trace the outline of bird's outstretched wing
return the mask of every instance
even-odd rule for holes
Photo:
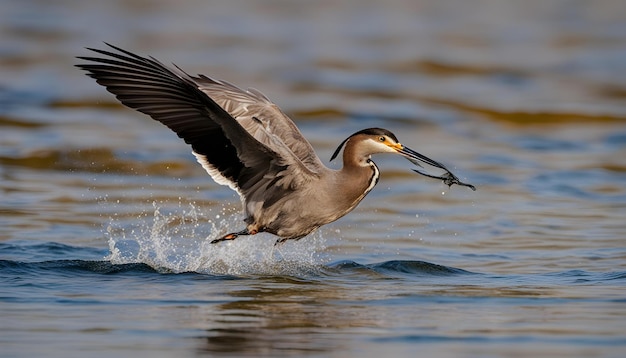
[[[227,185],[236,190],[245,202],[252,197],[254,201],[277,200],[281,188],[287,190],[298,187],[302,182],[317,175],[315,165],[310,169],[306,162],[320,161],[312,150],[308,155],[297,154],[311,147],[286,116],[275,124],[264,111],[252,112],[240,122],[234,118],[247,104],[256,109],[265,106],[269,101],[257,92],[244,92],[233,86],[210,80],[206,77],[193,77],[178,68],[168,68],[155,59],[143,57],[111,45],[106,44],[118,52],[95,49],[88,49],[106,57],[77,57],[92,63],[77,65],[113,94],[125,105],[146,114],[167,126],[192,147],[195,156],[216,182]],[[231,106],[236,110],[231,114],[213,99],[212,95],[226,107]],[[202,89],[210,82],[217,84],[210,91]],[[219,94],[218,87],[223,87],[226,92]],[[229,102],[229,93],[237,97]]]
[[[198,87],[232,116],[253,136],[262,143],[271,148],[278,146],[286,146],[310,171],[319,172],[323,165],[312,147],[293,122],[280,108],[259,91],[253,88],[244,90],[226,81],[213,79],[203,75],[193,78]]]

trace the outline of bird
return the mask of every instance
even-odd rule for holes
[[[391,131],[381,128],[367,128],[354,133],[341,142],[331,157],[332,162],[343,148],[343,166],[339,169],[331,169],[323,164],[311,145],[288,116],[266,96],[254,88],[242,89],[228,82],[211,78],[204,75],[191,76],[175,65],[167,66],[152,57],[144,57],[105,42],[107,49],[85,48],[100,56],[76,56],[86,62],[75,65],[114,95],[122,104],[145,114],[165,125],[191,146],[193,155],[216,183],[229,186],[238,193],[243,205],[245,228],[226,234],[211,241],[217,243],[263,232],[277,236],[276,245],[289,240],[299,240],[322,226],[335,221],[353,210],[378,183],[380,172],[370,156],[381,153],[399,154],[416,165],[414,172],[442,180],[449,186],[453,184],[463,185],[475,190],[474,186],[462,182],[443,165],[403,145]],[[425,166],[440,170],[443,175],[435,175],[426,170]]]

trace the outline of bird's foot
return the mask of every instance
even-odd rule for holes
[[[301,239],[305,237],[306,236],[301,236],[299,237],[294,237],[286,238],[284,237],[279,239],[275,242],[274,246],[279,246],[283,244],[284,243],[289,240],[298,241]]]
[[[236,233],[230,233],[220,238],[212,240],[210,244],[214,244],[223,241],[232,240],[236,239],[239,235]]]
[[[246,227],[246,229],[234,233],[230,233],[223,236],[221,238],[215,239],[210,243],[213,244],[223,241],[233,240],[242,235],[254,235],[258,232],[254,230],[253,231],[249,231]]]
[[[282,238],[278,239],[275,243],[274,246],[278,246],[281,245],[288,240],[290,239],[287,238]]]

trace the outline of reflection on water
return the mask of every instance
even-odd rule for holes
[[[100,355],[284,355],[413,356],[415,352],[439,356],[619,356],[625,345],[624,326],[626,171],[626,39],[624,3],[616,1],[495,2],[486,0],[463,2],[390,0],[383,3],[348,0],[330,3],[286,2],[152,2],[34,1],[3,2],[0,21],[5,40],[0,45],[0,238],[1,333],[3,350],[8,356],[66,356],[69,351]],[[273,237],[261,235],[218,246],[207,244],[208,238],[240,228],[240,205],[234,193],[213,183],[180,140],[165,127],[119,105],[109,94],[72,66],[87,47],[100,47],[103,40],[178,65],[191,73],[203,73],[263,91],[293,117],[325,163],[344,137],[367,126],[391,129],[404,144],[443,163],[462,179],[478,186],[476,193],[416,175],[402,158],[374,157],[382,172],[380,183],[352,214],[304,239],[275,248]]]
[[[302,352],[331,352],[338,348],[329,328],[334,331],[352,327],[368,327],[375,323],[365,318],[355,317],[353,312],[348,312],[337,306],[329,310],[319,311],[319,305],[331,300],[340,293],[332,291],[338,288],[322,284],[312,285],[306,282],[285,278],[278,278],[271,285],[265,284],[258,285],[252,284],[247,288],[233,291],[229,293],[233,297],[233,301],[219,305],[209,312],[201,312],[208,328],[201,350],[209,352],[245,352],[252,353],[267,350]]]

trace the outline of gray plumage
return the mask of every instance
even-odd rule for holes
[[[94,49],[89,49],[106,57],[77,57],[90,63],[77,65],[113,94],[125,105],[146,114],[167,126],[191,146],[198,161],[217,183],[227,185],[238,192],[244,206],[246,228],[242,231],[228,234],[212,242],[217,242],[259,232],[272,233],[280,238],[278,242],[302,238],[321,226],[336,220],[352,210],[376,184],[380,172],[369,156],[378,153],[399,153],[422,168],[418,162],[445,170],[444,176],[426,175],[444,180],[448,184],[470,185],[461,182],[442,165],[403,146],[390,131],[379,128],[369,128],[353,134],[338,147],[333,159],[344,146],[343,167],[339,170],[332,170],[323,165],[310,144],[286,115],[264,95],[255,89],[243,90],[227,82],[213,79],[200,75],[196,77],[189,75],[177,67],[166,67],[154,58],[143,57],[110,45],[116,52]]]

